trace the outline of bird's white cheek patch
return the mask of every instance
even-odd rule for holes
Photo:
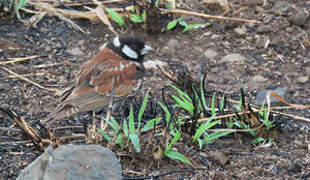
[[[129,57],[135,59],[139,58],[138,57],[137,53],[128,46],[126,45],[124,45],[123,49],[122,47],[122,52]]]

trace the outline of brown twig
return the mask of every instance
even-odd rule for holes
[[[2,66],[0,66],[1,68],[9,73],[14,75],[19,78],[36,86],[44,90],[51,92],[57,92],[59,91],[55,89],[51,89],[41,86],[41,85],[30,80],[29,79],[22,76],[14,72],[9,69]]]
[[[216,19],[224,20],[235,21],[242,22],[253,23],[258,24],[262,22],[260,21],[252,20],[239,18],[235,18],[219,16],[215,16],[201,13],[189,11],[178,9],[173,9],[169,10],[165,9],[159,9],[162,11],[166,13],[180,14],[196,16],[200,17]]]
[[[40,2],[40,3],[29,2],[29,4],[33,5],[34,6],[42,11],[42,10],[51,14],[53,14],[58,17],[64,21],[68,22],[73,28],[77,30],[82,32],[82,33],[86,34],[86,32],[79,26],[71,20],[65,16],[67,15],[61,12],[66,12],[66,10],[62,10],[62,9],[55,8],[47,3]]]
[[[40,151],[43,151],[43,144],[41,144],[47,142],[41,139],[39,134],[30,126],[28,124],[25,120],[14,111],[9,109],[0,108],[0,111],[4,113],[10,117],[14,122],[15,123],[29,136],[36,145],[38,145]]]
[[[20,132],[20,129],[13,128],[7,127],[0,127],[0,132]]]
[[[1,62],[0,61],[0,65],[4,65],[12,63],[25,61],[37,58],[41,57],[38,55],[33,55],[33,56],[18,58],[8,58],[9,61]]]
[[[84,127],[82,126],[77,125],[75,126],[65,126],[50,128],[54,131],[60,130],[73,129],[81,129]]]
[[[171,1],[172,7],[172,9],[176,9],[176,4],[175,0],[173,0]]]
[[[23,74],[19,76],[26,77],[32,77],[37,76],[35,77],[42,76],[46,76],[47,74],[47,72],[43,73],[37,73]],[[1,78],[1,80],[4,79],[9,79],[20,78],[18,76],[14,75],[11,75],[7,76],[3,78]]]
[[[79,2],[81,3],[69,2],[71,3],[66,3],[67,6],[72,6],[70,7],[75,6],[83,6],[90,5],[94,5],[94,2]],[[126,0],[106,0],[108,1],[98,2],[103,5],[106,4],[116,3],[120,2],[124,2]]]
[[[68,139],[84,138],[86,138],[86,135],[84,134],[74,134],[72,135],[60,137],[59,138],[63,141],[67,140]]]
[[[247,5],[246,7],[242,7],[232,13],[234,15],[235,15],[241,12],[242,11],[247,9],[248,7]]]
[[[63,65],[63,63],[54,63],[52,64],[44,64],[36,65],[32,66],[32,68],[39,69],[43,68],[47,68],[57,66]]]
[[[93,0],[93,2],[97,4],[97,6],[95,10],[90,9],[95,12],[101,21],[108,26],[108,28],[116,35],[114,36],[118,36],[118,34],[115,30],[110,21],[107,15],[105,10],[105,6],[104,5],[99,3],[97,0]]]
[[[294,115],[281,112],[275,110],[291,109],[296,109],[295,107],[289,106],[285,106],[283,107],[270,107],[270,112],[275,113],[273,114],[278,114],[288,117],[292,118],[294,120],[299,120],[307,122],[310,122],[310,119],[308,118],[303,117]],[[261,107],[251,104],[250,104],[254,111],[259,112],[259,109]],[[227,101],[237,104],[241,103],[240,102],[235,100],[229,99],[227,99]],[[217,97],[220,99],[223,97]],[[256,109],[257,107],[258,109]]]

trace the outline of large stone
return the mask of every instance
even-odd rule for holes
[[[119,162],[114,153],[107,149],[99,145],[63,145],[53,149],[52,147],[48,147],[46,151],[25,169],[21,175],[16,179],[21,180],[30,180],[34,179],[51,180],[65,180],[63,179],[70,180],[117,180],[121,179],[121,166]]]

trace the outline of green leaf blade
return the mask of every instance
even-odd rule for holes
[[[165,153],[166,156],[173,160],[179,160],[184,163],[191,164],[191,162],[182,154],[178,152],[169,151]]]
[[[172,30],[174,28],[175,28],[178,23],[178,22],[182,20],[182,18],[180,18],[175,20],[174,20],[168,23],[166,28],[168,32],[169,31]]]
[[[141,149],[138,135],[136,134],[129,134],[130,139],[136,151],[136,152],[140,153]]]
[[[125,26],[125,23],[123,19],[117,12],[112,9],[106,7],[105,9],[108,14],[111,18],[111,19],[117,23],[121,26]]]
[[[138,113],[138,129],[140,129],[142,117],[145,111],[146,106],[148,101],[149,92],[148,90],[145,96],[142,104]]]
[[[135,129],[134,120],[133,107],[131,103],[130,107],[129,120],[129,132],[130,134],[134,134],[135,133]]]
[[[153,126],[155,126],[160,122],[160,118],[158,117],[155,118],[147,122],[145,126],[143,127],[141,131],[143,131],[141,132],[147,131],[153,128],[155,127]]]
[[[140,16],[133,14],[131,15],[130,16],[130,20],[134,23],[142,23],[143,21],[143,20]]]

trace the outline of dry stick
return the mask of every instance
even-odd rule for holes
[[[20,132],[20,129],[7,127],[0,127],[0,132]]]
[[[36,77],[40,76],[44,76],[47,75],[47,72],[43,73],[37,73],[23,74],[19,76],[26,77],[31,77],[36,76]],[[11,79],[18,78],[18,76],[14,75],[9,75],[11,76],[7,76],[3,78],[0,78],[1,80],[6,79]]]
[[[260,21],[252,20],[239,18],[235,18],[219,16],[214,16],[206,14],[200,13],[189,11],[178,9],[166,10],[168,9],[159,9],[162,11],[168,13],[180,14],[196,16],[201,17],[216,19],[226,20],[242,22],[252,23],[256,23],[257,24],[262,22]]]
[[[61,140],[62,141],[68,139],[84,138],[86,138],[86,135],[84,134],[75,134],[67,136],[59,137]]]
[[[237,10],[231,14],[235,15],[241,12],[242,11],[247,9],[248,7],[249,6],[245,7],[242,7]]]
[[[39,69],[43,68],[47,68],[57,66],[63,65],[63,63],[53,63],[51,64],[47,64],[35,65],[31,67],[34,68]]]
[[[45,12],[41,12],[38,14],[33,15],[32,17],[28,19],[29,24],[27,25],[30,25],[36,28],[38,26],[36,26],[39,21],[44,18],[47,13],[46,10]]]
[[[64,126],[51,128],[51,130],[55,131],[59,130],[74,129],[81,129],[84,127],[82,126],[77,125],[75,126]]]
[[[283,107],[272,107],[270,108],[270,112],[274,113],[275,114],[279,114],[284,116],[289,117],[295,120],[301,120],[306,122],[310,122],[310,119],[303,117],[294,115],[281,112],[273,110],[276,109],[280,109],[278,110],[285,109],[294,109],[296,108],[289,106],[290,107],[286,106],[285,106]],[[259,110],[257,109],[255,108],[261,108],[255,105],[251,104],[250,104],[254,111],[259,112]],[[226,99],[230,102],[238,104],[241,102],[230,99]],[[221,99],[221,97],[217,97],[220,99]]]
[[[171,5],[172,3],[172,9],[176,9],[176,4],[175,0],[172,0]]]
[[[205,131],[210,132],[219,132],[217,131],[226,132],[246,132],[255,131],[259,129],[264,126],[263,122],[261,125],[255,128],[247,129],[233,129],[229,128],[215,129],[208,129]],[[226,118],[228,117],[232,117],[236,115],[234,114],[230,114],[228,115],[221,116],[217,117],[214,117],[213,120],[218,119]],[[207,118],[198,119],[198,122],[208,121],[207,120],[211,117]],[[156,125],[156,130],[165,128],[165,126],[161,125],[157,126]],[[154,129],[150,129],[148,130],[143,132],[143,133],[151,131],[154,131]],[[242,113],[237,113],[240,115],[244,114],[241,112]],[[187,121],[189,122],[193,122],[193,120],[189,120],[191,121]],[[184,122],[180,123],[182,124],[182,125],[186,123]],[[249,111],[246,113],[250,113]]]
[[[80,31],[84,34],[87,34],[87,32],[85,31],[78,25],[74,22],[68,18],[59,13],[55,12],[52,12],[62,20],[69,23],[73,28]]]
[[[52,6],[48,4],[44,3],[37,3],[29,2],[27,3],[32,5],[37,9],[43,10],[51,13],[55,13],[55,12],[71,18],[83,18],[92,21],[98,20],[99,18],[94,9],[93,9],[86,6],[83,7],[91,11],[89,11],[85,12],[68,10],[65,9],[55,8]],[[122,12],[125,10],[122,8],[113,8],[111,9],[117,12]],[[128,6],[126,10],[127,11],[131,11],[130,6]],[[94,4],[93,2],[92,4]]]
[[[181,1],[177,2],[179,3],[185,8],[189,10],[191,10],[191,7],[190,7]]]
[[[95,10],[94,11],[102,22],[107,25],[109,29],[113,32],[115,36],[118,36],[118,34],[114,29],[114,28],[109,20],[109,19],[105,11],[105,7],[104,5],[99,3],[97,0],[93,0],[93,2],[97,4],[97,6]]]
[[[6,68],[2,66],[0,66],[2,69],[14,75],[19,78],[32,84],[44,90],[52,92],[57,92],[59,91],[55,89],[51,89],[41,86],[41,85],[30,80],[14,72],[9,69]]]
[[[280,112],[271,110],[270,112],[272,112],[276,114],[285,115],[283,116],[291,117],[291,118],[296,120],[300,120],[310,123],[310,119],[309,119],[302,117],[293,115]],[[233,117],[237,114],[228,114],[226,115],[218,116],[213,118],[214,120],[219,119],[223,119],[231,117]],[[202,122],[207,120],[210,118],[201,118],[203,119],[198,119],[198,122]],[[255,112],[259,112],[262,110],[253,108],[253,111]],[[242,112],[236,113],[239,115],[243,115],[244,113]],[[248,113],[250,113],[250,111],[245,112]]]
[[[58,17],[62,20],[69,23],[73,28],[77,30],[82,32],[82,33],[86,34],[86,32],[79,26],[71,20],[63,15],[66,15],[64,14],[60,11],[59,11],[60,9],[55,8],[52,6],[46,3],[41,3],[43,2],[37,3],[30,3],[30,2],[28,3],[36,7],[41,10],[45,10],[47,12],[51,14],[53,14]]]
[[[43,150],[42,144],[40,143],[47,143],[48,141],[49,140],[42,139],[36,130],[34,129],[30,126],[28,124],[25,120],[14,111],[7,109],[5,109],[1,108],[0,110],[4,113],[6,113],[14,122],[38,145],[40,150]]]
[[[72,4],[68,3],[65,5],[69,6],[81,6],[90,5],[94,5],[94,3],[92,2],[82,2],[80,3],[70,3]],[[107,0],[109,1],[100,2],[100,4],[103,4],[101,5],[105,4],[116,3],[120,2],[124,2],[126,0]]]
[[[18,141],[6,142],[0,143],[0,146],[7,145],[5,144],[9,145],[13,145],[22,144],[27,145],[25,146],[32,145],[33,144],[31,140],[21,140],[23,141]],[[21,129],[17,129],[20,131],[21,131]]]
[[[35,55],[32,56],[19,58],[8,58],[9,61],[1,62],[0,61],[0,65],[4,65],[17,62],[20,62],[33,59],[38,58],[41,56]]]

